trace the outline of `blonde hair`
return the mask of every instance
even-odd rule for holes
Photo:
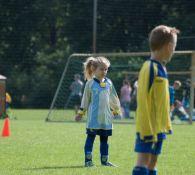
[[[89,80],[93,78],[94,74],[95,71],[98,66],[102,65],[108,67],[110,66],[110,62],[107,58],[103,57],[89,57],[89,59],[88,57],[84,63],[84,76],[86,80]]]
[[[181,32],[177,29],[176,28],[163,25],[162,25],[155,27],[151,32],[149,36],[149,43],[151,51],[160,50],[164,45],[174,41],[174,35],[176,35],[180,33]]]

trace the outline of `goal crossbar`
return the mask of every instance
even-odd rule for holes
[[[74,53],[70,55],[67,59],[66,64],[56,91],[50,107],[49,112],[46,119],[47,122],[54,106],[54,104],[58,94],[63,81],[63,77],[64,77],[66,73],[71,59],[75,58],[84,57],[88,57],[92,56],[97,57],[97,56],[114,57],[127,57],[129,56],[134,57],[139,56],[141,57],[146,56],[150,56],[151,53],[149,52],[119,52],[115,53],[114,52],[110,53]],[[190,96],[190,121],[188,122],[192,123],[192,118],[194,106],[194,97],[195,79],[195,51],[189,50],[185,51],[175,51],[174,54],[179,55],[191,55],[191,70],[189,71],[184,72],[184,74],[189,74],[191,75],[191,79]],[[178,74],[175,72],[169,72],[172,74]],[[136,74],[138,73],[137,71]]]

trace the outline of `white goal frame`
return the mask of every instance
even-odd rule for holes
[[[110,57],[115,56],[113,57],[118,57],[137,56],[150,56],[150,52],[119,52],[117,53],[89,53],[91,54],[83,53],[75,53],[70,55],[67,59],[67,61],[59,83],[55,93],[54,97],[50,106],[49,112],[46,118],[46,121],[50,121],[48,120],[49,118],[51,113],[58,95],[59,91],[63,81],[63,79],[66,74],[69,64],[71,60],[79,57],[101,56]],[[180,73],[186,74],[190,74],[191,76],[191,80],[190,97],[190,118],[189,123],[192,124],[192,118],[194,106],[194,97],[195,79],[195,51],[175,51],[175,55],[190,55],[191,61],[191,66],[190,71],[184,72],[181,71]],[[176,72],[168,72],[171,74],[176,74]]]

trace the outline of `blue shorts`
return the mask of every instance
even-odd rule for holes
[[[86,134],[93,135],[106,136],[111,136],[112,134],[112,129],[107,130],[99,129],[91,129],[87,128],[86,130]]]
[[[146,142],[142,140],[139,138],[136,139],[135,148],[135,152],[140,153],[149,153],[155,155],[159,155],[161,152],[162,148],[163,140],[161,140],[155,143],[153,142]]]

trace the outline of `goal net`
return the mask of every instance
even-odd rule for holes
[[[134,53],[109,53],[87,54],[74,54],[70,55],[67,61],[52,102],[47,116],[45,121],[58,122],[70,122],[74,121],[75,113],[74,109],[80,102],[78,95],[76,98],[72,91],[79,91],[81,97],[85,82],[83,75],[83,63],[87,57],[94,56],[102,56],[106,57],[110,60],[111,64],[107,75],[112,81],[114,85],[119,97],[120,97],[120,90],[122,86],[124,78],[129,81],[132,89],[130,96],[131,96],[131,100],[129,109],[130,113],[130,118],[120,117],[116,117],[116,121],[121,122],[129,122],[134,121],[135,116],[136,104],[136,90],[138,74],[141,67],[145,60],[150,58],[150,52],[138,52]],[[175,96],[173,105],[174,109],[171,115],[175,121],[187,121],[191,122],[195,114],[193,114],[194,104],[194,88],[193,84],[195,75],[195,53],[191,51],[176,51],[173,57],[171,62],[167,66],[168,74],[169,78],[170,86],[173,90],[175,81],[177,85],[180,81],[181,85],[180,89],[175,89]],[[75,77],[79,78],[80,83],[75,86],[76,90],[73,90],[74,80],[75,82]],[[124,111],[123,107],[121,111]]]

